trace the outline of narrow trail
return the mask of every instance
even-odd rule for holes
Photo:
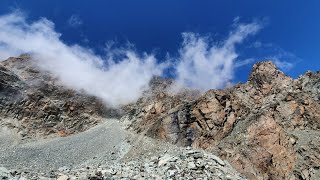
[[[104,162],[116,161],[121,158],[130,147],[130,146],[126,141],[127,131],[123,129],[123,128],[117,120],[113,119],[108,119],[103,123],[84,132],[74,135],[66,137],[58,137],[50,139],[42,139],[37,141],[24,143],[21,144],[17,143],[13,140],[8,139],[8,135],[14,133],[10,132],[0,134],[0,142],[2,142],[0,148],[0,165],[12,169],[23,169],[42,172],[53,170],[63,166],[67,166],[71,168],[87,164],[94,164]]]

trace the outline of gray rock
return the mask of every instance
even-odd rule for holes
[[[0,178],[3,179],[8,179],[12,177],[9,170],[4,167],[0,167]]]
[[[207,157],[208,158],[212,159],[213,160],[219,164],[223,166],[225,165],[225,162],[218,157],[212,154],[208,154]]]
[[[191,162],[188,162],[187,167],[188,168],[192,170],[197,169],[195,164],[192,160]]]

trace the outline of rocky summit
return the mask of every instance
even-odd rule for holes
[[[40,69],[29,55],[22,55],[15,58],[10,58],[0,63],[0,167],[0,178],[6,179],[177,179],[320,179],[320,72],[307,72],[294,80],[282,72],[270,61],[265,61],[255,64],[246,83],[219,90],[210,90],[204,93],[194,90],[185,89],[173,94],[169,89],[174,84],[173,80],[155,77],[151,80],[149,88],[138,101],[115,109],[107,106],[97,97],[90,96],[84,92],[75,91],[63,85],[56,76]]]

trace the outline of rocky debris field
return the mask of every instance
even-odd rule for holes
[[[56,179],[60,180],[91,179],[197,179],[212,179],[235,180],[246,179],[233,169],[229,163],[210,153],[206,153],[202,150],[194,150],[190,148],[180,148],[180,150],[174,155],[166,153],[158,156],[153,156],[148,159],[137,159],[126,162],[123,162],[115,164],[101,164],[96,167],[88,166],[78,169],[72,169],[66,166],[60,167],[55,171],[51,171],[49,176],[41,176],[41,174],[35,175],[31,175],[25,172],[19,172],[15,170],[8,170],[4,168],[0,168],[0,178],[5,179]]]
[[[9,134],[0,133],[0,142],[4,145],[0,147],[0,165],[10,169],[17,169],[37,173],[46,173],[57,169],[62,166],[75,167],[82,165],[84,163],[89,164],[93,164],[116,161],[122,157],[131,146],[127,142],[128,133],[121,126],[117,120],[113,119],[107,119],[102,123],[84,132],[66,137],[44,138],[34,139],[31,141],[19,140],[18,137],[10,140]],[[11,138],[15,136],[15,132],[10,132]],[[3,141],[7,139],[7,143]]]

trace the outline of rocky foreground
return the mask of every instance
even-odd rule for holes
[[[307,72],[296,79],[292,79],[276,68],[272,61],[266,61],[255,64],[246,83],[222,90],[211,90],[203,94],[185,89],[175,95],[168,90],[173,82],[167,79],[155,78],[150,82],[150,89],[137,102],[124,106],[119,110],[108,108],[95,97],[71,90],[59,83],[59,79],[46,72],[39,70],[30,57],[25,55],[15,58],[11,58],[0,63],[0,143],[5,146],[0,147],[0,153],[3,157],[0,161],[0,177],[5,178],[13,178],[46,179],[50,178],[71,179],[170,179],[193,179],[197,178],[214,179],[320,179],[320,72]],[[89,155],[82,160],[66,165],[62,159],[50,159],[52,152],[63,155],[67,158],[71,157],[69,149],[73,147],[74,138],[95,132],[91,142],[97,152],[97,157],[89,156],[90,148],[81,157]],[[45,155],[47,166],[34,168],[30,166],[42,162],[30,160],[38,154],[27,153],[21,158],[23,150],[42,152],[41,147],[50,147]],[[101,127],[108,118],[119,118],[119,129],[113,133],[92,129],[97,126]],[[111,137],[123,137],[113,143],[124,144],[124,150],[110,145],[103,147],[97,145],[107,143]],[[66,141],[62,148],[55,148],[52,137],[57,144]],[[113,162],[112,154],[118,154]],[[150,136],[153,140],[145,140]],[[75,152],[82,151],[80,147]],[[88,139],[82,143],[90,142]],[[121,130],[120,126],[127,129]]]
[[[96,167],[92,166],[88,166],[77,169],[72,169],[66,166],[60,167],[55,171],[51,171],[48,173],[40,173],[36,174],[28,172],[19,172],[15,170],[10,171],[4,168],[0,168],[0,176],[4,179],[24,179],[28,178],[33,179],[56,179],[61,180],[92,179],[194,179],[198,178],[203,179],[220,179],[233,180],[231,179],[239,180],[246,179],[234,170],[228,162],[222,160],[215,155],[206,153],[198,150],[192,150],[189,148],[181,149],[173,155],[166,153],[162,155],[154,156],[148,159],[143,160],[139,159],[115,164],[101,164]]]

